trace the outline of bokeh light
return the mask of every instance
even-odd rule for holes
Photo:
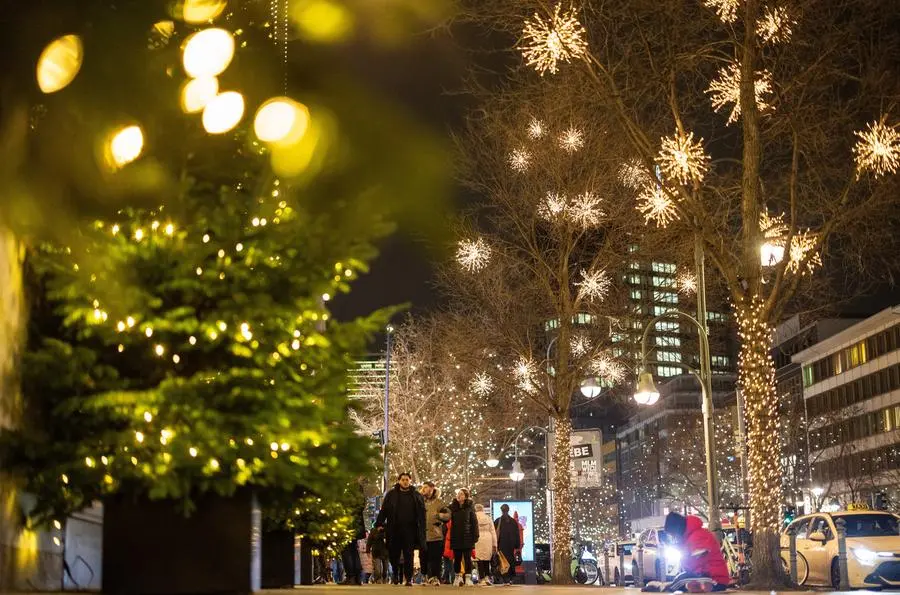
[[[188,75],[195,78],[219,76],[228,66],[234,56],[235,42],[231,33],[221,28],[209,28],[191,35],[186,41],[183,52],[183,66]]]
[[[206,23],[216,18],[224,11],[227,3],[223,0],[185,0],[177,5],[175,12],[176,16],[185,22],[191,24],[201,24]]]
[[[202,122],[205,130],[211,134],[220,134],[229,131],[239,123],[244,114],[244,98],[239,92],[230,91],[218,95],[209,102],[204,109],[202,117]]]
[[[139,125],[131,125],[115,131],[110,139],[108,149],[108,154],[110,165],[117,167],[121,167],[133,161],[139,157],[143,149],[144,139],[143,133]]]
[[[306,131],[309,123],[309,111],[305,106],[287,97],[280,97],[271,99],[263,104],[256,113],[254,124],[255,133],[261,141],[273,143],[293,143],[298,141]]]
[[[182,109],[187,113],[200,113],[212,99],[216,97],[219,87],[218,80],[214,77],[203,77],[201,78],[192,79],[185,84],[182,90],[181,101]]]
[[[311,41],[322,43],[335,43],[348,37],[353,30],[353,18],[347,8],[331,0],[311,0],[301,3],[297,3],[292,15],[301,35]]]
[[[56,92],[68,86],[74,79],[80,70],[83,60],[83,46],[80,37],[72,33],[58,38],[51,42],[43,51],[38,59],[36,73],[38,85],[41,91],[48,94]]]

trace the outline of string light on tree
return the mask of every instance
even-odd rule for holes
[[[763,14],[757,24],[757,33],[763,42],[772,44],[785,43],[789,41],[792,34],[792,28],[796,23],[787,9],[781,6],[765,6]]]
[[[620,383],[624,381],[627,375],[627,370],[625,366],[619,362],[609,353],[603,352],[594,357],[591,363],[591,370],[603,379],[612,384]]]
[[[760,230],[764,238],[773,240],[782,239],[787,235],[789,229],[787,225],[784,221],[784,215],[770,215],[767,211],[763,211],[760,215]]]
[[[573,355],[577,357],[582,357],[591,351],[592,345],[590,338],[583,334],[575,334],[570,341],[570,349]]]
[[[558,139],[560,148],[571,154],[581,149],[584,145],[584,135],[582,131],[574,126],[571,126],[561,133]]]
[[[801,275],[811,273],[822,264],[821,256],[817,250],[817,240],[815,236],[807,232],[799,232],[791,238],[787,270]]]
[[[678,292],[684,295],[692,295],[696,293],[697,289],[697,283],[696,276],[692,273],[688,271],[681,271],[676,278],[676,285]]]
[[[854,133],[858,139],[853,149],[858,175],[865,171],[871,171],[877,177],[890,173],[895,173],[900,165],[900,135],[893,126],[888,126],[882,121],[870,123],[866,129]]]
[[[704,0],[704,5],[708,8],[715,10],[720,19],[725,23],[728,24],[734,23],[738,17],[738,11],[740,7],[740,0]]]
[[[589,191],[577,195],[568,208],[568,215],[572,222],[579,227],[586,230],[598,226],[605,214],[600,207],[601,199],[594,193]]]
[[[619,180],[625,186],[634,190],[641,190],[654,182],[648,173],[643,163],[638,159],[632,158],[622,164],[619,169]]]
[[[522,173],[528,170],[531,162],[531,154],[527,150],[520,148],[513,150],[509,155],[507,160],[510,168],[519,173]]]
[[[483,372],[480,372],[475,375],[470,384],[470,388],[473,393],[481,397],[486,397],[494,390],[494,384],[492,378],[487,374]]]
[[[678,218],[678,214],[674,202],[658,184],[652,183],[643,188],[637,197],[636,207],[643,215],[646,223],[652,221],[659,227],[664,228],[670,223]]]
[[[528,134],[530,138],[536,140],[541,138],[545,135],[544,125],[542,121],[536,118],[532,118],[528,126]]]
[[[491,259],[492,251],[489,245],[481,238],[477,238],[473,240],[463,240],[459,241],[456,254],[457,262],[466,270],[470,272],[476,272],[482,270],[488,265]]]
[[[741,68],[740,63],[733,62],[719,70],[717,78],[712,81],[707,89],[714,111],[719,112],[731,104],[731,111],[728,118],[727,123],[732,124],[740,118],[741,112],[740,98]],[[754,89],[757,109],[762,112],[772,107],[767,101],[767,97],[772,94],[772,75],[767,71],[760,71],[755,73]]]
[[[548,221],[553,222],[565,217],[567,209],[567,198],[565,194],[558,193],[553,191],[548,191],[538,206],[538,215]]]
[[[610,277],[604,269],[588,271],[583,269],[581,271],[581,281],[574,283],[578,290],[579,299],[586,299],[594,301],[601,301],[606,297],[611,287],[612,281]]]
[[[709,158],[702,145],[702,138],[695,142],[693,132],[685,134],[678,132],[673,136],[665,137],[661,140],[661,148],[657,158],[661,170],[665,177],[675,179],[683,184],[687,184],[692,181],[701,182],[708,170],[709,164]]]
[[[563,12],[561,4],[557,4],[549,18],[545,18],[536,12],[531,19],[526,20],[523,32],[522,52],[527,64],[533,67],[542,76],[548,72],[556,75],[560,62],[568,63],[570,60],[583,58],[587,53],[586,31],[577,18],[577,12],[573,7]]]
[[[518,387],[525,392],[533,392],[538,389],[535,379],[537,373],[535,363],[530,359],[520,357],[516,363],[514,369],[514,375]]]

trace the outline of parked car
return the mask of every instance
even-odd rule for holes
[[[785,528],[781,536],[782,560],[788,569],[790,538],[788,532],[791,528],[796,532],[798,577],[798,582],[803,585],[822,585],[838,588],[840,581],[836,520],[843,519],[846,524],[846,539],[848,575],[851,588],[900,587],[900,518],[891,513],[865,510],[810,514],[798,518]]]
[[[632,569],[632,558],[634,549],[637,541],[631,540],[626,541],[622,540],[610,545],[609,554],[609,572],[612,577],[612,582],[618,586],[633,582]],[[602,557],[598,561],[605,584],[610,584],[609,577],[606,576],[605,563]]]
[[[681,552],[674,544],[672,538],[661,528],[645,529],[639,536],[637,543],[643,546],[643,581],[666,581],[671,579],[681,571]],[[632,576],[637,580],[638,561],[639,553],[635,548],[632,559]]]

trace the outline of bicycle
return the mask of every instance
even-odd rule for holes
[[[751,566],[747,552],[742,548],[737,547],[729,539],[725,538],[722,542],[721,550],[725,559],[728,568],[729,574],[735,584],[742,586],[749,582],[751,571]]]
[[[809,575],[809,566],[808,561],[802,553],[798,551],[796,554],[797,556],[797,586],[803,586],[807,580]],[[781,558],[785,574],[790,577],[790,551],[783,548]]]
[[[593,555],[586,547],[578,546],[577,548],[573,547],[573,557],[571,563],[571,570],[573,579],[577,584],[588,585],[596,583],[600,577],[600,573],[596,558]],[[580,550],[580,556],[574,553]]]

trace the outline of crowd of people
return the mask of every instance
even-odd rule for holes
[[[509,507],[504,504],[498,519],[491,519],[483,504],[474,504],[467,488],[458,489],[453,500],[448,503],[442,499],[440,491],[433,482],[426,482],[417,490],[409,473],[401,473],[396,484],[386,494],[372,529],[354,545],[347,549],[342,557],[344,577],[341,582],[352,584],[376,583],[412,586],[414,582],[432,586],[444,584],[463,585],[491,585],[496,581],[510,585],[515,577],[516,557],[522,546],[522,536],[518,522],[509,515]]]

